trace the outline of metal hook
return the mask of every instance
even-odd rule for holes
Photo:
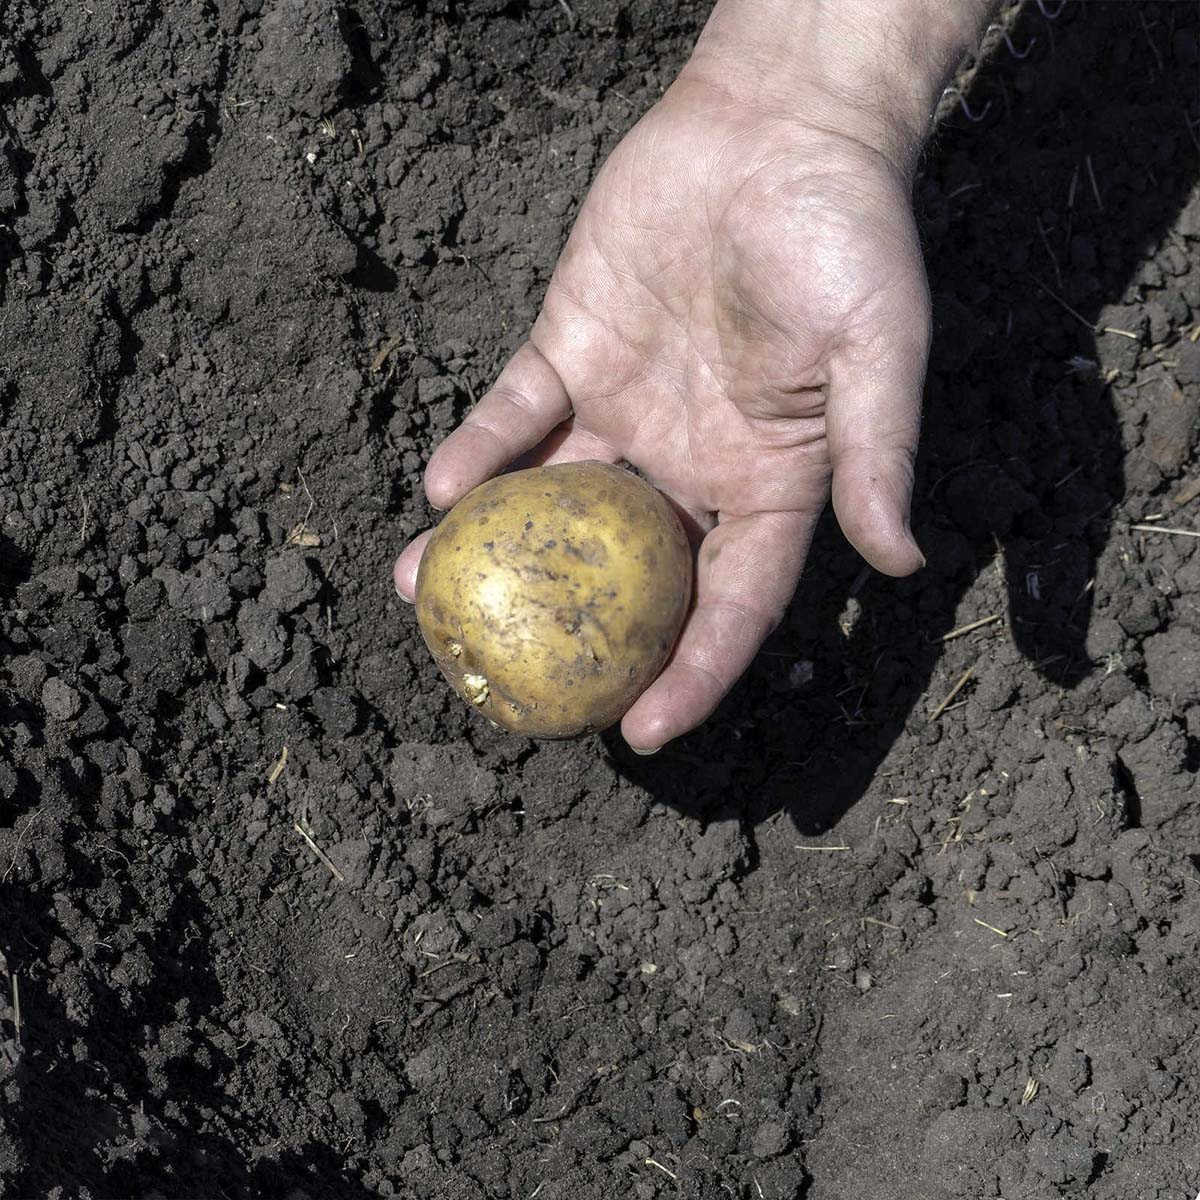
[[[944,89],[943,96],[952,94],[958,97],[959,105],[966,119],[972,123],[978,123],[984,120],[991,108],[993,102],[989,99],[981,111],[977,114],[973,113],[966,99],[956,87],[951,86]]]
[[[988,33],[998,30],[1002,32],[1003,39],[1010,54],[1017,60],[1023,60],[1027,58],[1037,41],[1036,35],[1032,37],[1023,51],[1017,51],[1008,31],[998,24],[994,23],[988,27]]]
[[[1037,6],[1043,17],[1049,21],[1055,21],[1066,6],[1068,0],[1059,0],[1058,6],[1052,12],[1048,12],[1045,0],[1035,0]]]

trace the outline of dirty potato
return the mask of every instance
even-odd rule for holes
[[[496,724],[531,737],[569,737],[613,725],[661,671],[679,634],[691,600],[692,562],[688,541],[674,511],[657,490],[626,470],[597,461],[522,470],[487,481],[464,497],[436,528],[421,559],[416,586],[416,610],[421,631],[441,671],[460,694]]]

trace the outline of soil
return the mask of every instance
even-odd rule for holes
[[[827,521],[791,614],[715,719],[650,761],[610,737],[537,744],[487,728],[440,681],[388,576],[397,548],[432,519],[419,490],[420,465],[527,331],[573,214],[600,159],[673,77],[706,13],[691,0],[435,0],[409,5],[323,0],[2,0],[0,31],[0,1194],[17,1197],[598,1198],[1180,1200],[1200,1191],[1200,553],[1196,538],[1134,527],[1200,528],[1200,216],[1195,5],[1049,2],[1010,11],[941,113],[915,192],[938,314],[914,523],[930,566],[899,583],[869,573]]]

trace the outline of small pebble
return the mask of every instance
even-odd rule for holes
[[[56,676],[45,681],[42,691],[42,704],[48,716],[58,721],[69,721],[78,715],[82,708],[82,701],[78,691]]]
[[[789,1138],[786,1126],[776,1122],[766,1122],[758,1127],[754,1135],[752,1143],[752,1152],[756,1158],[764,1159],[773,1157],[782,1153],[787,1149]]]

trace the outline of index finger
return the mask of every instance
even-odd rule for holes
[[[438,509],[449,509],[471,489],[505,469],[515,459],[541,442],[552,430],[570,417],[572,408],[565,386],[554,367],[531,342],[526,341],[508,362],[489,391],[475,405],[460,424],[433,452],[425,471],[425,490],[430,503]]]

